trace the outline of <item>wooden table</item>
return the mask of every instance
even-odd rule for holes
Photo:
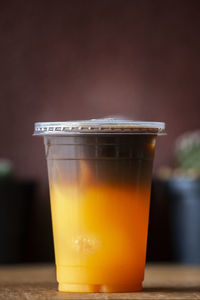
[[[147,266],[146,271],[143,292],[137,293],[133,293],[105,294],[107,293],[99,294],[62,293],[57,291],[57,286],[55,278],[55,267],[51,265],[35,265],[31,266],[0,266],[0,300],[47,300],[51,299],[55,300],[74,299],[149,299],[200,299],[200,267],[166,266],[162,265],[158,266],[154,265]]]

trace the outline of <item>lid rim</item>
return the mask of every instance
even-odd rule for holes
[[[152,122],[136,121],[120,119],[114,119],[108,118],[106,119],[97,119],[78,121],[54,122],[35,122],[35,128],[34,135],[61,135],[78,134],[82,134],[86,133],[90,134],[95,133],[95,134],[106,133],[141,133],[145,133],[149,134],[150,133],[160,135],[165,133],[165,123],[161,122]]]

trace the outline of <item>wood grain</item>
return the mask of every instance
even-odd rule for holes
[[[147,266],[145,276],[144,287],[143,292],[137,293],[127,293],[95,294],[65,293],[57,292],[57,286],[55,274],[55,267],[50,265],[35,265],[31,266],[16,266],[0,267],[0,300],[42,300],[87,299],[113,299],[117,300],[124,299],[181,299],[200,299],[200,267],[168,266],[157,266],[155,265]]]

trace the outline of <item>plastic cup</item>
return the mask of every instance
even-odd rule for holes
[[[157,135],[162,134],[164,130],[164,123],[154,123],[109,119],[99,119],[86,121],[51,123],[35,123],[35,135],[44,135],[49,180],[56,266],[58,286],[59,291],[74,292],[132,292],[141,290],[144,277],[149,210],[153,160]]]

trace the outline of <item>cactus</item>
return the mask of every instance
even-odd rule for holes
[[[196,172],[196,173],[200,173],[200,130],[196,131],[190,132],[185,133],[178,138],[175,145],[175,155],[177,166],[177,167],[182,169],[186,171],[192,170]]]

